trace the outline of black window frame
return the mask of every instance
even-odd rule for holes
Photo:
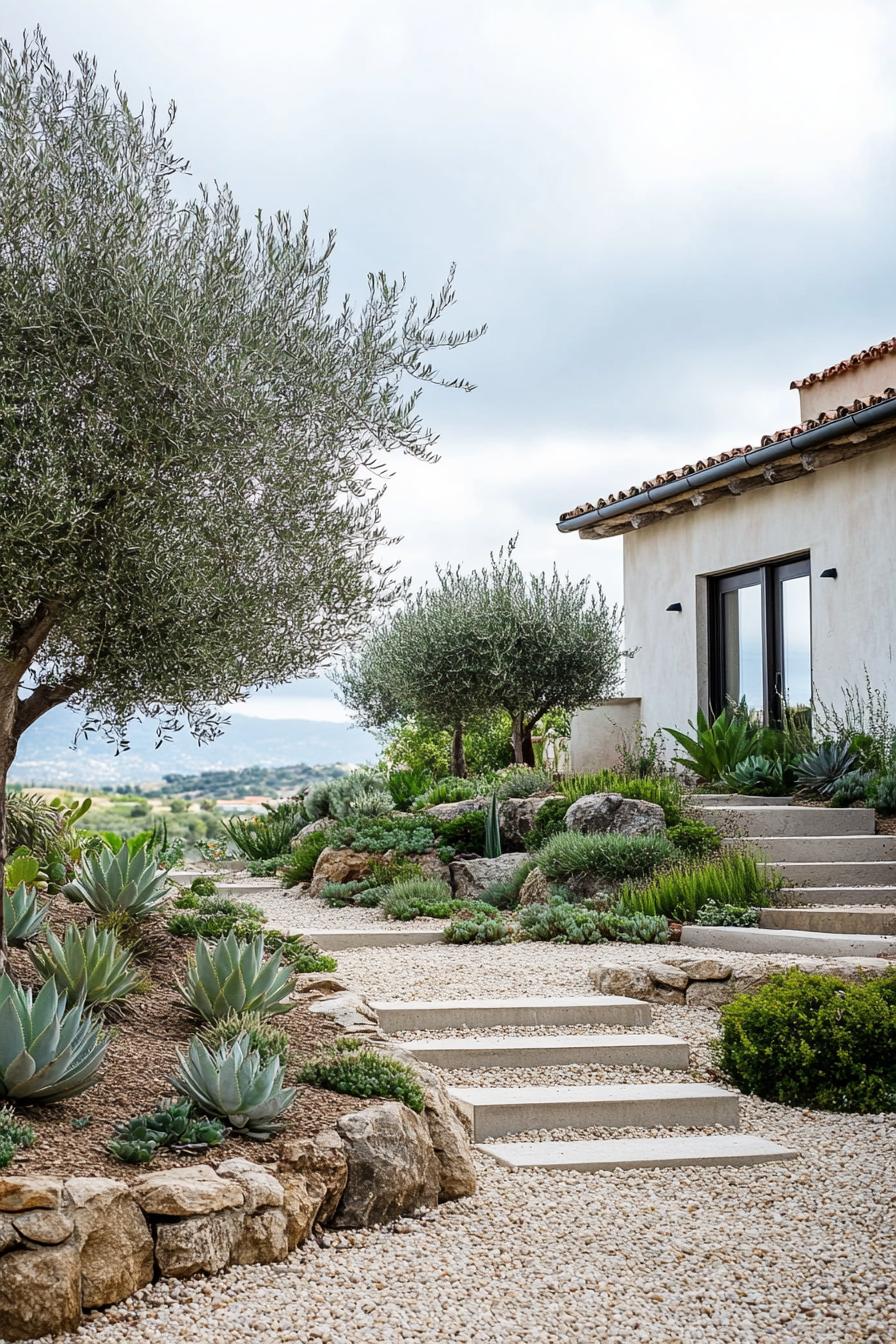
[[[783,604],[781,600],[781,584],[789,579],[811,576],[810,553],[791,556],[709,576],[709,687],[710,715],[713,719],[726,707],[724,658],[725,654],[724,622],[722,598],[724,594],[745,587],[759,586],[762,613],[763,665],[763,723],[780,727],[783,717],[781,708],[784,679],[783,654]]]

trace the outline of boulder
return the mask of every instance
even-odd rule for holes
[[[369,875],[371,859],[382,859],[383,855],[375,855],[346,848],[327,847],[319,855],[314,868],[310,888],[310,894],[316,897],[327,883],[346,883],[363,879]]]
[[[261,1209],[271,1207],[284,1207],[284,1192],[283,1187],[277,1178],[269,1169],[240,1157],[235,1157],[219,1164],[217,1168],[218,1175],[228,1180],[236,1181],[242,1188],[244,1196],[244,1212],[254,1213]]]
[[[338,1121],[337,1128],[345,1147],[348,1164],[347,1184],[332,1222],[335,1227],[357,1228],[391,1221],[437,1205],[440,1185],[439,1167],[424,1117],[397,1102],[387,1102],[344,1116]]]
[[[12,1218],[4,1215],[0,1215],[0,1256],[21,1241],[21,1237],[14,1227]]]
[[[686,994],[686,1002],[689,1007],[719,1007],[731,1001],[737,994],[736,982],[729,980],[708,979],[692,981],[689,985]]]
[[[278,1176],[287,1192],[287,1205],[289,1201],[289,1183],[294,1180],[301,1180],[305,1182],[309,1198],[316,1198],[318,1185],[322,1186],[322,1192],[314,1209],[309,1229],[313,1222],[327,1223],[339,1205],[348,1177],[348,1163],[342,1140],[336,1130],[326,1130],[306,1139],[289,1139],[282,1142],[278,1160]],[[301,1191],[295,1198],[301,1199]]]
[[[329,995],[344,992],[348,989],[347,983],[333,973],[327,972],[308,972],[295,975],[295,992],[301,994],[324,994]]]
[[[190,1167],[176,1168],[147,1174],[134,1182],[132,1193],[145,1214],[181,1218],[244,1206],[245,1199],[242,1187],[237,1181],[220,1178],[210,1166],[200,1164]]]
[[[502,855],[496,858],[482,858],[456,859],[450,865],[451,879],[456,898],[463,901],[477,900],[483,891],[495,881],[511,877],[524,860],[523,856],[517,853]]]
[[[148,1225],[127,1186],[121,1181],[97,1177],[68,1179],[65,1186],[66,1206],[75,1223],[74,1243],[80,1251],[81,1265],[82,1303],[84,1308],[100,1307],[121,1301],[151,1281],[153,1276],[153,1241]]]
[[[515,798],[508,799],[501,803],[499,809],[499,819],[501,832],[510,844],[522,845],[524,839],[531,831],[540,810],[548,801],[563,800],[563,795],[555,794],[549,796],[537,797]]]
[[[608,832],[631,835],[662,834],[665,830],[665,817],[662,809],[659,805],[641,800],[624,798],[621,794],[607,793],[598,793],[583,796],[573,803],[567,812],[565,822],[567,828],[585,833],[604,833]]]
[[[156,1228],[155,1256],[159,1273],[162,1277],[187,1278],[199,1273],[217,1273],[231,1263],[241,1238],[244,1220],[242,1212],[232,1208],[217,1212],[198,1216],[177,1218],[173,1221],[159,1223]]]
[[[597,966],[588,972],[589,978],[598,993],[642,999],[646,999],[650,996],[654,986],[646,972],[642,968],[621,964],[608,963]]]
[[[721,981],[729,979],[732,973],[732,966],[713,958],[702,958],[698,959],[681,961],[678,965],[682,971],[686,973],[689,979],[695,981]]]
[[[291,1248],[288,1237],[288,1215],[284,1207],[266,1207],[255,1213],[248,1214],[243,1218],[241,1230],[231,1254],[231,1263],[243,1265],[262,1265],[280,1262],[286,1258]]]
[[[568,893],[568,899],[575,903],[587,903],[597,910],[601,911],[609,909],[616,901],[617,897],[606,890],[606,879],[587,872],[572,873],[562,885]]]
[[[315,820],[302,827],[290,841],[290,849],[296,849],[305,837],[316,832],[329,829],[337,824],[334,819],[327,817],[323,817]]]
[[[651,983],[650,989],[647,997],[650,1002],[684,1005],[686,1001],[686,990]]]
[[[397,860],[410,858],[422,871],[423,875],[428,879],[450,882],[450,872],[449,865],[442,860],[436,852],[429,852],[411,856],[397,854],[393,851],[389,851],[383,856],[385,860]]]
[[[285,1174],[281,1177],[283,1184],[285,1197],[284,1210],[286,1222],[285,1233],[288,1250],[293,1250],[304,1242],[319,1219],[320,1211],[328,1190],[323,1180],[312,1175]]]
[[[473,811],[487,811],[490,800],[484,797],[477,797],[470,799],[433,805],[423,810],[425,814],[441,821],[448,821],[453,820],[457,817]]]
[[[0,1211],[18,1212],[33,1209],[55,1209],[59,1207],[62,1190],[62,1183],[59,1179],[40,1176],[28,1176],[14,1177],[0,1173]]]
[[[647,965],[645,969],[649,977],[656,985],[663,986],[683,991],[687,988],[689,976],[680,966],[662,962],[655,962]]]
[[[69,1243],[61,1246],[14,1250],[0,1258],[0,1338],[11,1341],[73,1332],[78,1328],[81,1318],[81,1280],[79,1255],[75,1246]]]
[[[316,1000],[308,1005],[308,1011],[315,1014],[321,1014],[330,1018],[348,1034],[384,1039],[378,1024],[376,1016],[364,999],[349,990],[326,998]]]
[[[456,1110],[438,1072],[415,1059],[415,1057],[391,1041],[377,1048],[408,1066],[417,1076],[424,1089],[425,1104],[424,1115],[439,1168],[439,1200],[452,1200],[475,1193],[477,1186],[468,1130],[460,1112]]]
[[[71,1218],[62,1212],[51,1210],[32,1210],[13,1216],[12,1225],[22,1238],[43,1245],[58,1245],[67,1240],[75,1228]]]
[[[520,906],[548,903],[551,893],[550,883],[540,868],[536,867],[529,874],[524,881],[520,890],[519,901]]]

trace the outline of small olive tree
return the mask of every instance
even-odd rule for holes
[[[186,192],[186,165],[171,148],[171,123],[151,105],[134,108],[117,82],[111,92],[98,83],[95,62],[79,55],[72,73],[58,71],[38,30],[18,51],[0,45],[0,890],[5,858],[5,785],[21,734],[52,707],[67,702],[81,710],[84,727],[121,741],[134,715],[155,717],[163,735],[184,724],[201,740],[221,727],[214,707],[241,697],[247,689],[305,675],[366,628],[373,614],[397,596],[391,569],[381,561],[380,482],[384,454],[395,449],[433,460],[434,435],[418,419],[417,398],[423,382],[469,387],[440,379],[429,361],[435,348],[459,346],[479,333],[440,331],[439,319],[453,300],[452,278],[424,311],[402,298],[401,287],[372,275],[363,304],[330,304],[329,275],[333,236],[320,245],[285,213],[245,226],[227,187]]]
[[[514,760],[534,765],[532,733],[545,714],[552,709],[572,710],[605,699],[619,687],[623,652],[620,642],[621,613],[608,605],[599,584],[592,592],[588,580],[574,581],[557,573],[526,576],[515,560],[513,543],[493,556],[486,567],[466,573],[458,566],[441,570],[436,585],[423,588],[344,664],[337,678],[344,702],[366,726],[377,728],[414,716],[454,730],[453,768],[463,775],[462,735],[465,719],[504,708],[511,718]]]

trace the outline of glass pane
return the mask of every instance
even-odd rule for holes
[[[764,707],[763,684],[763,630],[761,588],[758,584],[726,592],[722,595],[724,644],[723,693],[726,701],[736,704],[745,700],[749,710],[761,719]]]
[[[810,610],[810,579],[808,574],[782,581],[780,586],[783,642],[782,654],[785,702],[790,712],[809,711],[812,689]]]

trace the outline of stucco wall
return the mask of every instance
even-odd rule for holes
[[[617,697],[598,706],[577,711],[572,718],[570,734],[569,767],[571,772],[576,773],[615,768],[618,763],[621,738],[631,736],[637,726],[640,716],[640,702],[637,698]]]
[[[896,387],[896,353],[891,353],[880,358],[857,366],[833,377],[809,384],[799,389],[801,421],[816,417],[820,412],[852,403],[855,399],[881,393],[886,387]]]
[[[874,685],[887,691],[896,709],[896,448],[887,448],[781,483],[700,507],[624,535],[624,589],[626,644],[637,651],[627,664],[625,695],[640,698],[642,719],[648,732],[659,726],[685,726],[699,704],[707,705],[706,576],[808,551],[811,563],[813,681],[817,695],[827,702],[837,701],[841,686],[862,681],[866,664]],[[836,566],[838,579],[820,579],[820,571]],[[682,602],[681,614],[665,611],[670,603]]]

